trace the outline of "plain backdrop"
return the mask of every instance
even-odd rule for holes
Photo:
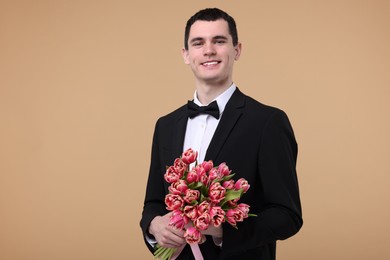
[[[277,255],[279,260],[386,259],[390,258],[390,192],[390,136],[390,85],[390,1],[370,0],[313,0],[193,1],[45,0],[0,0],[0,260],[106,260],[153,259],[143,242],[139,226],[149,165],[152,134],[156,120],[192,98],[194,90],[193,74],[181,58],[185,22],[195,12],[206,7],[218,7],[233,15],[238,25],[239,38],[243,45],[241,59],[235,64],[234,81],[243,92],[266,104],[281,108],[289,115],[299,146],[298,170],[305,225],[296,236],[278,243]]]

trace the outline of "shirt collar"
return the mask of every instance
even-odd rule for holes
[[[215,101],[217,102],[219,108],[220,114],[222,114],[224,110],[226,105],[230,98],[233,94],[237,87],[236,86],[233,82],[232,85],[226,90],[213,100],[212,101],[212,102]],[[197,91],[195,91],[194,96],[194,103],[200,106],[203,106],[197,97]]]

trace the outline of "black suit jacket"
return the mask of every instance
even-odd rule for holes
[[[237,224],[238,229],[233,228],[227,223],[223,223],[223,243],[221,248],[214,245],[211,238],[207,239],[206,243],[200,245],[204,258],[212,260],[221,259],[269,260],[275,259],[276,241],[285,239],[295,234],[303,225],[296,169],[297,146],[291,125],[285,113],[279,109],[264,105],[245,95],[237,88],[226,106],[211,142],[206,153],[205,160],[212,160],[216,166],[224,161],[235,174],[234,179],[245,178],[251,186],[247,193],[239,201],[251,205],[250,212],[259,215],[255,217],[250,217]],[[187,120],[186,112],[186,106],[183,106],[158,120],[155,127],[152,149],[150,169],[141,222],[142,233],[147,234],[148,227],[152,219],[158,215],[163,215],[167,213],[163,199],[168,192],[168,184],[163,177],[166,167],[173,164],[174,159],[179,157],[182,153]],[[193,259],[191,252],[187,246],[178,259]],[[153,253],[150,245],[145,243]]]

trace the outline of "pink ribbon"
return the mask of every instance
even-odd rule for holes
[[[197,243],[193,243],[191,244],[190,245],[191,249],[193,254],[195,258],[195,260],[204,260],[203,256],[201,252],[198,244]],[[186,244],[185,244],[180,247],[176,249],[175,253],[172,255],[171,260],[175,260],[179,255],[184,248]]]
[[[199,247],[200,246],[196,243],[192,244],[190,244],[191,248],[192,251],[195,258],[195,260],[202,260],[204,259]]]

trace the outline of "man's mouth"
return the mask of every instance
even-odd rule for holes
[[[202,63],[202,65],[207,67],[212,66],[214,66],[220,63],[220,61],[209,61]]]

